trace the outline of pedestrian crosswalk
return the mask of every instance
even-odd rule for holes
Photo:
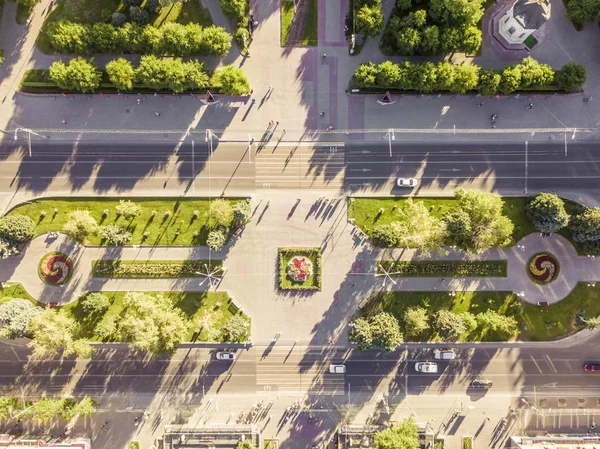
[[[308,143],[298,142],[275,142],[258,146],[255,158],[256,182],[256,189],[316,188],[321,189],[339,189],[343,186],[345,173],[345,154],[343,142],[330,142],[321,144],[312,142]]]
[[[287,348],[279,352],[276,348],[266,357],[257,353],[256,377],[257,391],[262,392],[275,392],[279,394],[345,395],[345,374],[329,374],[329,362],[323,363],[327,358],[326,354],[298,352]]]

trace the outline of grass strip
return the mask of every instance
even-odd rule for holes
[[[455,278],[476,277],[507,277],[507,262],[503,260],[483,261],[394,261],[384,260],[379,262],[378,272],[383,273],[382,268],[393,277],[451,277]]]
[[[194,260],[183,260],[179,261],[165,260],[132,261],[124,260],[96,260],[92,262],[92,271],[93,277],[102,278],[180,278],[203,277],[196,272],[206,273],[208,268],[209,272],[222,267],[222,261]]]
[[[302,46],[314,46],[318,45],[318,0],[310,0],[307,18],[303,32]]]
[[[284,290],[321,290],[322,286],[322,276],[321,272],[322,266],[322,256],[320,248],[278,248],[279,272],[279,289]],[[305,282],[297,282],[288,277],[287,272],[287,265],[294,256],[306,257],[313,263],[313,273]]]
[[[70,212],[77,210],[89,210],[100,226],[111,224],[117,224],[133,234],[129,245],[170,246],[182,246],[205,245],[210,228],[204,224],[208,223],[210,200],[205,198],[168,198],[83,198],[53,198],[34,200],[17,206],[8,213],[28,215],[37,223],[35,236],[50,232],[61,231],[68,220]],[[115,207],[119,205],[119,199],[130,199],[142,208],[142,213],[131,221],[117,214]],[[97,246],[106,244],[101,235],[88,235],[82,243]],[[232,204],[241,200],[228,199]],[[233,222],[227,227],[232,231]],[[104,214],[105,209],[109,214]]]

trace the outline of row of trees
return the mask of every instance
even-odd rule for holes
[[[60,416],[67,422],[80,416],[90,416],[96,409],[96,404],[93,399],[86,397],[79,401],[73,398],[52,398],[48,397],[35,401],[25,401],[24,399],[12,396],[2,396],[0,399],[0,417],[7,419],[17,417],[22,418],[29,417],[33,417],[38,420],[43,424],[47,424],[50,420]]]
[[[204,28],[198,24],[192,23],[184,25],[176,23],[168,23],[158,28],[151,25],[142,26],[134,23],[127,23],[120,28],[108,23],[85,24],[75,23],[64,21],[52,25],[48,30],[52,46],[57,53],[66,54],[88,55],[95,54],[108,54],[120,52],[128,52],[132,53],[177,56],[201,55],[220,56],[227,54],[230,50],[232,37],[221,27],[212,26]]]
[[[455,65],[448,62],[432,63],[411,63],[406,61],[401,64],[386,61],[378,65],[371,63],[364,63],[358,66],[353,77],[353,84],[360,88],[370,88],[395,89],[425,93],[446,91],[463,94],[469,91],[477,91],[487,96],[492,96],[498,93],[509,94],[514,92],[552,86],[565,91],[570,91],[581,88],[587,78],[586,70],[582,65],[572,62],[565,65],[556,73],[548,64],[540,64],[531,57],[526,57],[520,64],[507,66],[503,70],[483,69],[475,65]]]
[[[120,341],[132,343],[136,347],[157,355],[173,352],[179,344],[185,340],[191,330],[204,330],[212,341],[225,340],[234,342],[246,339],[249,324],[243,316],[235,315],[226,322],[224,328],[219,327],[219,323],[213,311],[207,311],[195,320],[188,319],[181,309],[177,308],[171,299],[163,296],[143,293],[128,293],[123,300],[124,310],[118,315],[106,313],[112,303],[103,293],[95,292],[86,295],[81,301],[83,310],[97,321],[93,332],[95,337],[104,341]],[[65,312],[50,308],[43,309],[24,299],[16,298],[0,305],[0,319],[4,325],[1,336],[5,338],[15,338],[30,337],[34,358],[51,358],[60,353],[65,357],[74,354],[83,358],[90,358],[94,350],[87,339],[81,336],[81,325]]]
[[[386,312],[380,312],[370,318],[358,317],[352,324],[353,330],[350,336],[350,340],[358,345],[359,350],[366,350],[377,348],[389,351],[395,350],[403,341],[403,334],[413,338],[420,339],[428,332],[435,333],[446,340],[456,340],[477,331],[483,333],[492,332],[508,336],[514,335],[518,328],[517,320],[512,316],[503,315],[491,309],[477,314],[473,314],[469,312],[457,313],[443,309],[431,314],[428,308],[421,306],[407,308],[403,313],[400,322],[392,315]]]
[[[526,207],[526,212],[529,218],[534,225],[540,232],[549,233],[555,233],[566,227],[570,230],[573,240],[582,244],[583,248],[586,253],[596,255],[600,254],[600,208],[590,208],[580,207],[571,217],[567,212],[564,201],[555,194],[541,193],[530,199]]]
[[[0,258],[5,259],[13,255],[19,254],[27,243],[33,238],[36,226],[35,222],[30,218],[26,216],[18,214],[13,214],[0,218]]]
[[[397,0],[395,13],[388,22],[381,41],[381,46],[383,53],[391,55],[432,55],[459,51],[473,53],[479,50],[482,40],[482,34],[478,23],[484,12],[482,0],[475,0],[467,2],[459,0],[429,0],[428,9],[420,9],[413,11],[414,4],[410,0]],[[421,0],[416,0],[415,4],[419,4]]]
[[[210,88],[229,95],[240,95],[250,93],[250,88],[248,80],[242,69],[232,66],[226,66],[215,71],[210,78],[203,63],[196,61],[185,62],[178,58],[163,59],[152,55],[146,55],[141,58],[139,66],[136,68],[127,60],[121,57],[106,64],[106,72],[111,86],[105,86],[112,88],[116,87],[119,91],[132,91],[135,87],[139,89],[151,89],[157,91],[168,91],[179,93],[186,91],[201,91]],[[95,92],[102,84],[102,73],[92,61],[79,57],[71,60],[67,63],[58,60],[52,64],[49,70],[49,77],[59,88],[70,91],[87,92]]]
[[[457,189],[454,195],[458,203],[457,208],[447,213],[440,218],[432,214],[422,201],[414,201],[410,198],[406,201],[406,206],[396,212],[396,220],[388,224],[379,225],[374,228],[371,234],[374,244],[383,247],[393,247],[397,246],[417,248],[426,252],[433,251],[442,251],[443,246],[453,246],[466,251],[476,253],[494,247],[501,247],[509,244],[514,227],[510,219],[503,215],[503,201],[501,197],[490,193]]]

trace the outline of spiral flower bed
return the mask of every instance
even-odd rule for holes
[[[548,253],[540,253],[533,256],[528,263],[528,274],[533,281],[540,284],[546,284],[555,280],[559,273],[559,264],[555,256]]]
[[[59,252],[53,252],[45,255],[41,260],[38,267],[38,274],[43,281],[51,285],[64,285],[70,278],[73,271],[73,262],[66,254]]]
[[[311,261],[306,257],[302,256],[295,256],[288,262],[287,269],[287,273],[290,278],[291,279],[296,282],[304,282],[312,275],[313,271],[313,265]]]

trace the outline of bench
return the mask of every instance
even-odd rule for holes
[[[546,301],[539,301],[541,302],[537,302],[537,305],[541,307],[545,307],[549,306],[549,303]]]

